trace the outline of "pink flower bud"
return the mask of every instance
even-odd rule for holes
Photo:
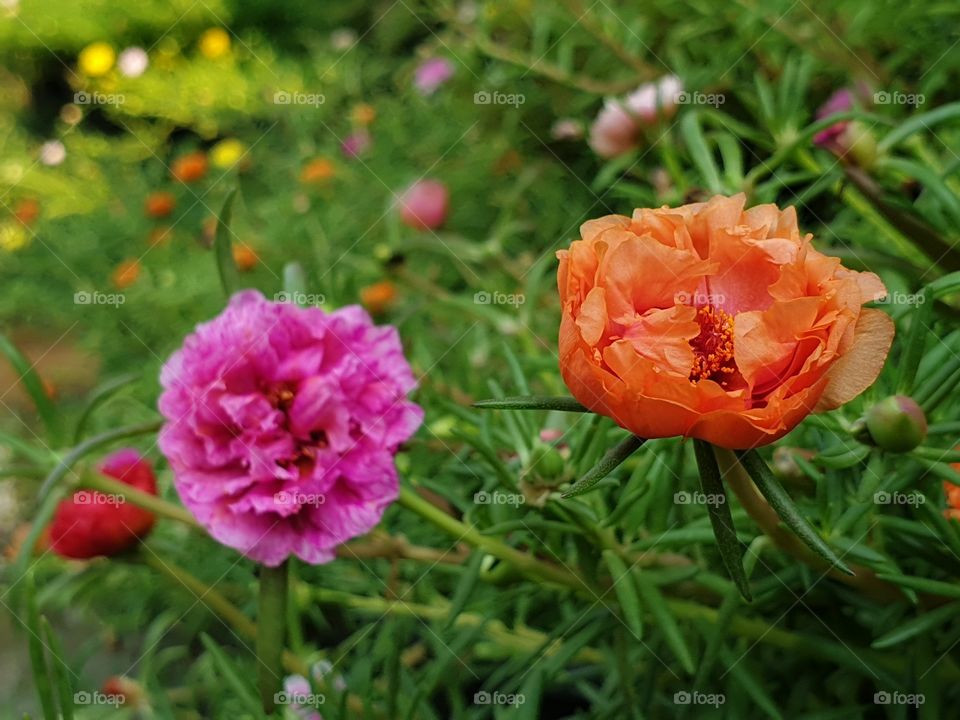
[[[448,210],[449,196],[448,190],[444,184],[435,180],[419,180],[412,185],[401,195],[399,203],[401,220],[404,224],[415,229],[437,229],[445,222]]]

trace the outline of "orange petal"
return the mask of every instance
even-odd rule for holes
[[[854,341],[848,352],[839,358],[827,373],[827,385],[814,411],[819,412],[835,409],[859,395],[875,381],[883,367],[895,333],[894,323],[888,315],[880,310],[867,308],[862,310],[855,327]]]

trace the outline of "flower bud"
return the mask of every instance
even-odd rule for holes
[[[91,490],[79,490],[59,504],[49,529],[50,546],[53,552],[64,557],[78,559],[115,555],[127,549],[149,533],[156,517],[150,512],[127,502],[121,494],[113,495]],[[156,480],[151,466],[135,449],[123,449],[108,456],[100,468],[100,472],[138,490],[156,495]]]
[[[912,398],[901,395],[887,397],[868,410],[865,417],[866,427],[870,437],[878,447],[893,452],[907,452],[919,446],[927,435],[927,422],[923,411]]]
[[[435,180],[419,180],[412,185],[400,196],[400,216],[402,222],[412,228],[421,230],[436,229],[443,225],[447,216],[449,200],[449,194],[445,184]]]

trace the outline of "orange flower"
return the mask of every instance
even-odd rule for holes
[[[322,183],[332,178],[335,174],[335,169],[331,161],[325,158],[316,158],[305,165],[300,174],[300,182],[304,184],[317,184]]]
[[[175,208],[176,204],[175,198],[170,192],[164,191],[157,191],[149,194],[145,202],[145,211],[148,217],[155,218],[161,218],[169,216]]]
[[[208,161],[206,156],[203,152],[197,151],[180,157],[171,165],[171,174],[173,178],[184,183],[188,183],[197,181],[201,179],[206,175],[208,167]]]
[[[121,262],[115,269],[112,276],[113,282],[118,289],[123,290],[134,284],[140,276],[141,268],[139,261],[134,259]]]
[[[946,497],[947,508],[943,514],[949,519],[954,519],[960,521],[960,486],[948,481],[944,481],[943,486]],[[960,473],[960,462],[951,464],[952,468]],[[960,449],[960,445],[958,447],[954,449]]]
[[[29,198],[24,198],[17,203],[14,210],[14,216],[24,225],[28,226],[33,224],[39,216],[40,212],[40,208],[39,204],[35,199]]]
[[[361,303],[371,314],[376,315],[381,314],[391,306],[395,300],[397,295],[396,285],[389,281],[382,281],[365,287],[361,289],[360,293]]]
[[[253,269],[259,261],[259,257],[253,249],[246,245],[234,245],[232,251],[235,264],[240,271],[249,271]]]
[[[770,443],[786,434],[811,412],[834,409],[861,393],[878,377],[894,335],[893,321],[882,311],[862,308],[863,303],[884,297],[887,291],[877,275],[848,270],[835,258],[820,254],[798,230],[795,211],[765,204],[745,211],[743,194],[670,209],[637,209],[631,218],[614,215],[590,221],[581,226],[582,239],[561,252],[558,279],[562,316],[559,341],[561,374],[576,400],[643,438],[682,436],[699,438],[725,448],[744,449]]]

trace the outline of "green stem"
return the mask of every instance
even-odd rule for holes
[[[184,508],[160,498],[155,495],[142,491],[118,480],[96,473],[92,473],[81,479],[80,486],[96,490],[105,493],[123,496],[124,501],[152,512],[156,515],[184,523],[196,529],[201,529],[200,523]]]
[[[589,586],[582,580],[571,572],[548,563],[544,563],[532,556],[517,550],[492,537],[483,535],[474,528],[464,524],[425,500],[413,488],[401,486],[399,498],[400,504],[451,535],[500,559],[511,564],[523,573],[564,586],[591,592]]]
[[[288,585],[288,562],[284,561],[276,567],[262,566],[260,574],[260,585],[256,645],[259,685],[263,710],[269,715],[276,709],[275,694],[282,689],[282,658],[286,632],[286,612]]]
[[[226,622],[237,633],[247,639],[255,639],[258,633],[256,624],[219,592],[174,563],[162,558],[145,546],[141,555],[145,564],[177,583],[185,587],[212,612]],[[310,671],[303,660],[289,652],[283,652],[283,667],[289,672],[306,676]]]

